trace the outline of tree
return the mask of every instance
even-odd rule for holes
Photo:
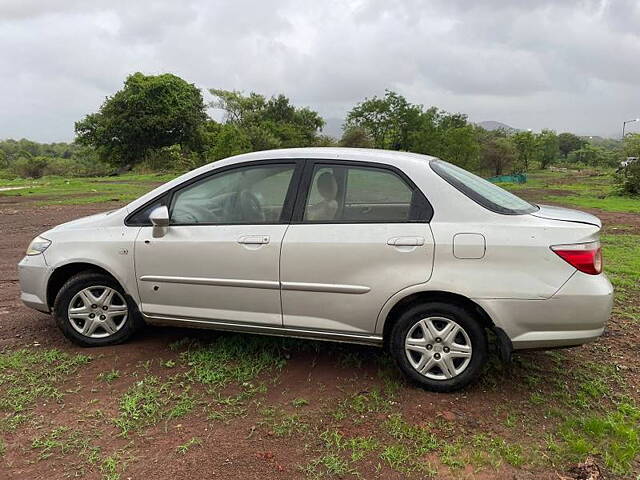
[[[373,148],[374,144],[373,140],[365,129],[361,127],[350,127],[344,132],[342,137],[340,141],[340,145],[344,147],[361,148]]]
[[[580,149],[572,151],[569,155],[569,161],[578,162],[592,166],[607,167],[615,166],[618,162],[616,153],[598,146],[587,144]]]
[[[530,131],[521,131],[513,134],[513,141],[516,148],[518,159],[518,165],[516,169],[518,171],[527,172],[532,162],[536,159],[539,152],[538,142],[535,135]]]
[[[245,96],[241,92],[216,89],[209,90],[217,98],[211,103],[212,107],[222,109],[224,113],[224,124],[232,125],[245,136],[249,143],[251,150],[264,150],[278,148],[300,147],[315,145],[318,140],[320,130],[324,125],[324,119],[316,112],[304,107],[295,107],[285,95],[274,96],[268,99],[262,95],[253,92]]]
[[[344,126],[345,131],[355,128],[363,128],[371,138],[376,149],[411,150],[411,136],[419,127],[422,107],[410,104],[404,97],[390,90],[386,90],[383,98],[376,97],[368,98],[358,104],[347,114]]]
[[[501,132],[496,133],[488,131],[489,135],[483,141],[481,149],[481,161],[483,166],[491,171],[493,175],[497,176],[502,175],[510,168],[514,165],[517,157],[517,152],[514,144],[511,138]]]
[[[566,132],[558,135],[559,149],[561,154],[567,159],[569,153],[575,150],[582,148],[587,142],[576,135],[571,133]]]
[[[177,144],[186,149],[202,151],[201,129],[207,118],[202,94],[197,87],[172,74],[153,75],[147,76],[141,73],[135,73],[127,78],[122,89],[106,99],[97,113],[90,114],[75,124],[78,144],[95,147],[101,158],[119,166],[132,165],[145,159],[151,151]]]
[[[546,169],[557,157],[559,153],[559,141],[558,136],[555,131],[543,129],[537,138],[540,151],[540,163],[542,169]]]

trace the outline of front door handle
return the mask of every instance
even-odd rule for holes
[[[238,243],[243,244],[254,244],[252,245],[261,244],[268,244],[270,241],[270,237],[267,235],[246,235],[242,236],[238,239]]]
[[[387,242],[388,245],[397,246],[420,246],[424,245],[425,241],[424,237],[392,237]]]

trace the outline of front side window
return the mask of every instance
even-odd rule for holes
[[[432,169],[442,178],[464,194],[479,204],[488,209],[497,213],[512,215],[531,213],[538,210],[537,206],[531,204],[496,185],[461,168],[441,160],[435,160],[430,163]]]
[[[211,175],[176,192],[173,196],[170,212],[172,225],[209,224],[254,224],[279,223],[287,194],[295,167],[292,163],[284,165],[266,165],[243,167]]]
[[[422,194],[408,184],[397,174],[389,170],[378,168],[358,167],[320,164],[315,166],[303,217],[305,222],[334,223],[353,223],[374,222],[383,223],[417,221],[425,219],[421,212],[426,203]]]

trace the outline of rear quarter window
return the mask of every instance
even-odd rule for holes
[[[480,205],[494,212],[502,214],[511,215],[529,214],[538,210],[537,206],[530,203],[494,184],[476,175],[461,168],[441,160],[431,160],[430,165],[433,171],[458,190],[473,200]]]

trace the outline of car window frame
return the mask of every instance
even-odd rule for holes
[[[371,161],[340,160],[332,159],[310,159],[305,163],[290,224],[316,225],[321,224],[390,224],[413,223],[430,223],[433,216],[433,208],[426,196],[409,176],[399,168],[389,164]],[[304,218],[304,213],[309,196],[311,192],[313,177],[317,164],[323,167],[346,167],[381,170],[393,173],[411,189],[412,193],[410,215],[414,214],[418,218],[410,218],[406,220],[389,220],[383,221],[376,219],[355,221],[350,219],[330,220],[308,220]]]
[[[176,228],[186,226],[221,226],[244,225],[272,225],[289,224],[293,213],[297,193],[305,164],[304,159],[269,159],[263,160],[247,161],[213,169],[183,182],[160,194],[136,209],[125,218],[125,225],[137,227],[152,226],[152,222],[132,224],[131,219],[141,211],[146,209],[153,204],[159,201],[169,209],[169,216],[173,205],[174,195],[181,190],[215,175],[225,173],[241,168],[280,165],[290,165],[294,168],[286,194],[279,220],[274,222],[263,222],[259,223],[251,222],[216,223],[170,223],[169,227]]]

